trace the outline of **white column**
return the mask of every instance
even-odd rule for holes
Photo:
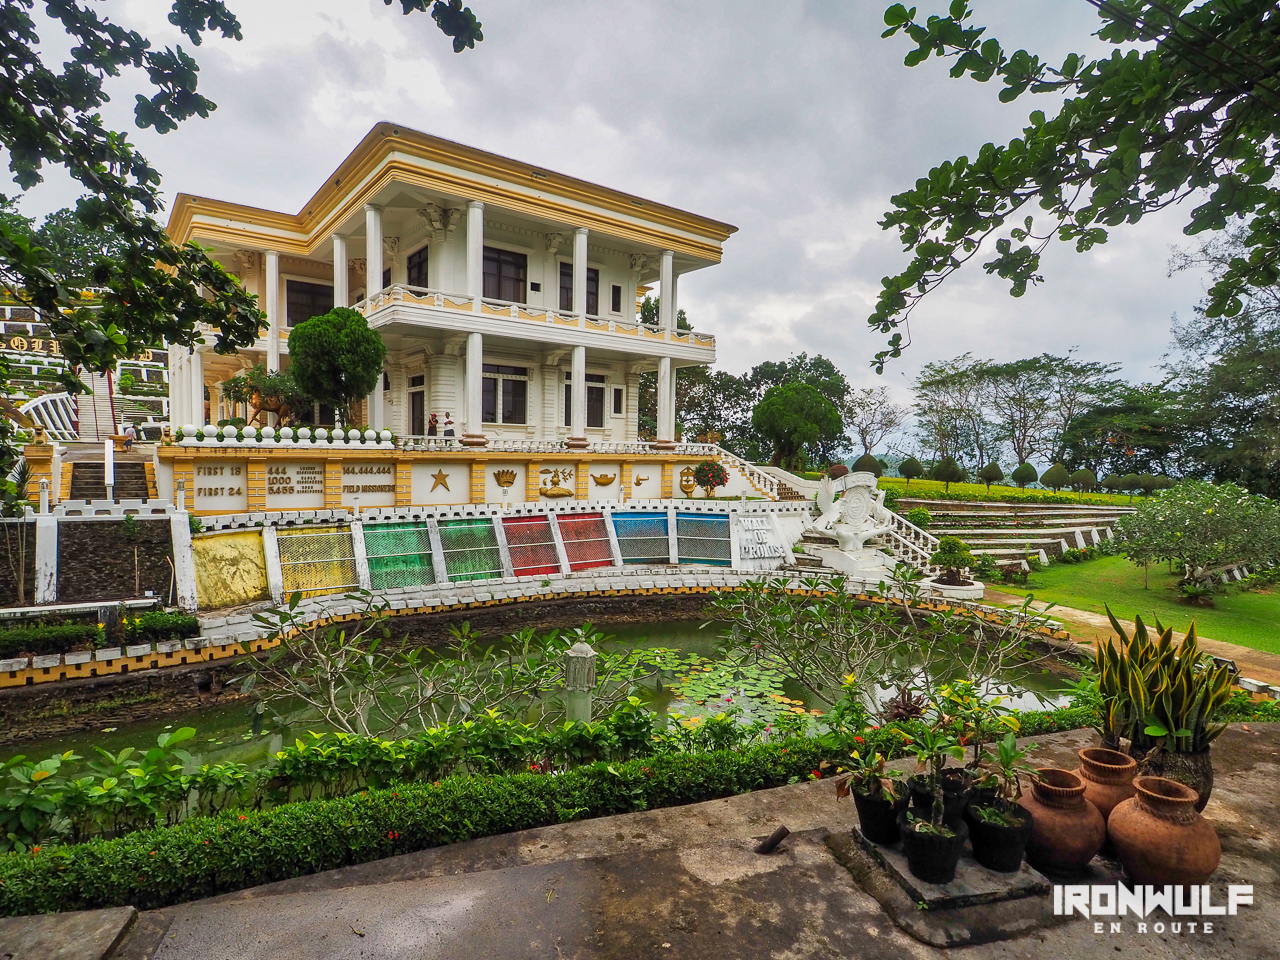
[[[674,326],[675,307],[673,261],[673,251],[665,250],[661,252],[660,263],[660,286],[659,327],[663,330],[671,330]]]
[[[189,514],[185,511],[170,514],[171,538],[173,553],[175,586],[177,603],[184,612],[195,613],[198,607],[195,570]]]
[[[333,294],[335,307],[346,307],[350,305],[348,285],[348,259],[346,238],[336,233],[332,236],[333,248]]]
[[[678,370],[673,363],[669,379],[669,395],[667,409],[669,421],[666,433],[668,437],[674,441],[676,436],[677,398],[677,388]]]
[[[479,313],[483,291],[484,203],[477,201],[469,201],[467,211],[467,243],[466,250],[467,286],[466,293],[474,298],[473,309]]]
[[[278,372],[280,368],[279,336],[281,328],[279,297],[279,253],[275,251],[268,251],[265,256],[265,306],[268,328],[267,361],[268,372]]]
[[[191,356],[190,361],[192,385],[192,400],[196,417],[195,422],[198,426],[205,423],[207,419],[205,415],[203,363],[201,352],[197,348]]]
[[[35,518],[35,579],[33,594],[31,601],[37,604],[53,603],[57,600],[58,536],[58,517],[42,513]],[[182,519],[187,523],[185,515]]]
[[[570,428],[569,437],[566,441],[566,446],[577,448],[587,447],[586,433],[586,411],[585,346],[576,346],[572,348],[571,361],[570,397],[571,401]],[[578,279],[577,264],[575,263],[574,285],[576,299]]]
[[[484,446],[487,442],[483,433],[482,414],[482,376],[483,348],[482,335],[478,332],[472,332],[467,335],[465,366],[465,401],[466,405],[463,444],[470,446]]]
[[[586,314],[587,308],[587,260],[588,252],[587,248],[588,232],[586,228],[576,228],[574,236],[573,259],[573,312],[581,316]],[[577,388],[575,385],[575,409],[577,405],[576,394]],[[574,432],[573,436],[582,436]]]
[[[383,407],[384,392],[383,387],[385,373],[381,373],[374,388],[368,396],[366,404],[367,420],[368,426],[375,430],[381,430],[384,424]]]
[[[366,216],[366,297],[371,297],[382,289],[383,259],[383,240],[382,207],[372,204],[366,204],[364,208]]]
[[[658,364],[657,391],[656,441],[661,446],[669,446],[673,444],[674,431],[671,426],[673,422],[671,407],[672,403],[672,361],[670,357],[661,357]]]

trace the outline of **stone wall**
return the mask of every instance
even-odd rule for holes
[[[133,540],[126,537],[124,521],[100,520],[58,523],[58,601],[74,602],[125,599],[143,596],[149,590],[167,604],[172,582],[172,553],[170,524],[167,519],[162,521],[148,520],[136,521],[137,535]]]

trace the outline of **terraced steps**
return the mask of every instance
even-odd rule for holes
[[[76,500],[105,500],[107,496],[104,475],[104,466],[103,462],[83,461],[71,462],[71,481],[67,499]],[[114,500],[149,500],[149,488],[146,464],[139,462],[117,461],[114,465],[114,484],[112,493]]]

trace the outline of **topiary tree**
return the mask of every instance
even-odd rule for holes
[[[1091,492],[1096,488],[1098,484],[1096,475],[1092,471],[1087,468],[1081,468],[1070,475],[1068,482],[1072,489],[1078,492]]]
[[[1150,496],[1154,491],[1160,487],[1159,478],[1150,473],[1144,473],[1138,476],[1138,485],[1145,495]]]
[[[870,454],[863,454],[854,464],[852,470],[855,472],[864,472],[871,473],[878,478],[882,475],[883,471],[880,461]]]
[[[988,494],[992,484],[1003,481],[1004,477],[1003,471],[997,462],[992,461],[978,471],[977,477],[986,484]]]
[[[918,506],[909,510],[906,516],[907,521],[922,529],[927,529],[932,522],[932,516],[926,507]]]
[[[1025,489],[1026,486],[1037,481],[1039,477],[1035,468],[1028,463],[1022,462],[1012,473],[1011,478],[1017,485],[1021,489]]]
[[[964,583],[963,570],[976,566],[977,562],[967,545],[957,537],[951,536],[940,537],[938,548],[930,557],[930,564],[943,569],[943,575],[938,579],[946,581]]]
[[[725,467],[717,461],[709,459],[700,463],[695,467],[693,477],[696,484],[704,488],[708,498],[713,497],[716,488],[728,484],[729,476]]]
[[[1118,474],[1113,473],[1108,475],[1101,482],[1100,486],[1105,489],[1114,493],[1122,490],[1122,476]]]
[[[923,475],[925,471],[923,465],[915,458],[910,456],[899,464],[898,469],[898,474],[907,480],[906,486],[909,486],[911,480],[918,478]]]
[[[1132,502],[1134,494],[1141,486],[1141,481],[1139,475],[1132,473],[1123,476],[1120,480],[1119,490],[1129,493],[1129,502]]]
[[[333,407],[344,425],[350,425],[352,404],[372,392],[382,378],[386,348],[379,334],[370,329],[364,316],[356,310],[345,307],[337,307],[329,312],[304,321],[291,330],[288,341],[291,374],[298,387],[312,399]]]
[[[834,441],[841,436],[843,424],[838,407],[808,383],[789,382],[770,387],[752,413],[752,425],[756,431],[765,436],[773,445],[771,465],[787,468],[796,467],[803,458],[804,449],[811,444]]]
[[[829,466],[827,472],[830,479],[835,480],[847,475],[850,471],[848,466],[842,463],[836,463]]]
[[[1044,486],[1048,486],[1056,493],[1070,482],[1070,474],[1062,463],[1056,463],[1040,477],[1040,481]]]
[[[966,479],[967,473],[958,463],[954,457],[946,456],[938,463],[933,472],[933,479],[944,483],[944,488],[948,493],[950,482],[961,482]]]

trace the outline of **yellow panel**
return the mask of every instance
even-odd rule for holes
[[[255,531],[227,533],[194,538],[192,546],[196,573],[197,598],[200,609],[207,610],[269,599],[266,575],[266,569],[261,532]]]

